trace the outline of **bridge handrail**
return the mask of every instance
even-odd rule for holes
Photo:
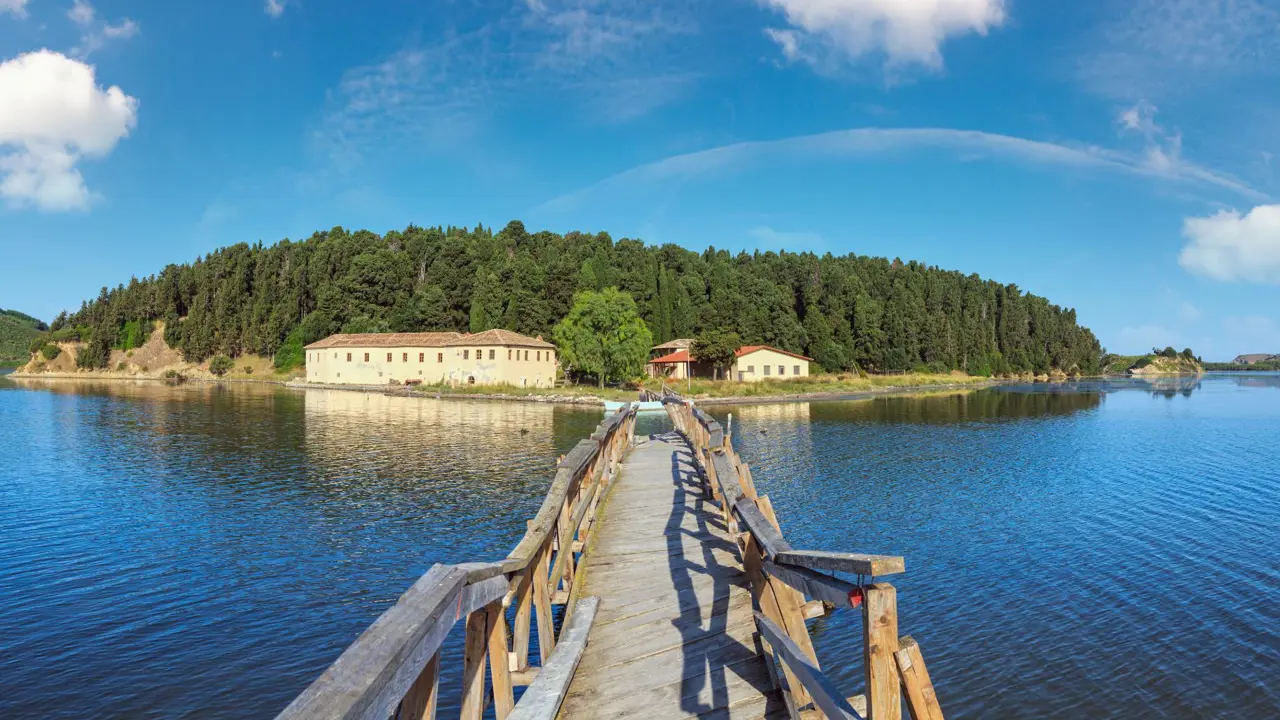
[[[899,649],[896,589],[888,583],[865,583],[863,579],[906,572],[903,557],[793,549],[783,536],[768,497],[757,494],[749,465],[738,456],[719,422],[685,399],[667,399],[666,408],[678,430],[689,439],[706,480],[705,491],[720,504],[725,523],[736,536],[756,602],[774,630],[784,632],[790,645],[780,652],[774,642],[769,642],[782,660],[798,660],[791,651],[800,652],[816,670],[817,660],[803,620],[837,608],[862,609],[867,696],[854,698],[844,705],[867,707],[873,717],[898,717],[901,713],[900,682],[907,687],[913,717],[933,717],[928,714],[915,714],[915,697],[934,697],[932,686],[922,687],[928,677],[915,644],[911,643],[920,672],[909,674],[897,667],[904,661],[894,658]],[[812,686],[813,674],[791,662],[781,662],[781,685],[793,717],[811,702],[831,716],[824,693],[829,695],[829,686]],[[842,572],[858,575],[857,584],[821,571]],[[767,642],[770,634],[757,624]],[[805,595],[815,600],[806,604]]]
[[[604,420],[589,439],[581,441],[559,461],[555,478],[526,533],[504,560],[493,563],[436,564],[423,575],[276,718],[282,720],[320,718],[381,720],[434,718],[439,696],[440,646],[455,624],[465,619],[466,630],[461,715],[466,720],[480,720],[485,710],[485,667],[489,672],[495,716],[503,720],[515,711],[514,686],[534,684],[545,669],[548,674],[535,694],[531,686],[519,704],[524,720],[551,720],[559,707],[551,708],[548,691],[571,678],[595,615],[596,599],[586,598],[576,602],[575,555],[581,552],[593,524],[598,505],[609,488],[634,431],[635,409],[625,407]],[[530,635],[536,617],[540,665],[529,665]],[[559,638],[555,632],[552,605],[568,605]],[[507,632],[507,608],[516,605],[512,633]],[[561,639],[569,644],[562,653],[555,650]]]

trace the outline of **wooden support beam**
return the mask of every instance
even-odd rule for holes
[[[491,683],[496,720],[505,720],[514,707],[514,698],[509,666],[505,612],[500,601],[486,606],[486,627]]]
[[[549,590],[547,581],[550,549],[550,539],[547,545],[539,555],[537,563],[534,569],[533,590],[533,597],[538,629],[540,664],[544,665],[555,646],[555,637]]]
[[[899,639],[900,649],[894,654],[910,715],[913,720],[944,720],[943,714],[917,642],[909,636]]]
[[[520,702],[510,716],[508,720],[555,720],[586,646],[589,633],[599,607],[599,598],[590,597],[580,600],[575,608],[571,619],[562,632],[561,641],[549,661],[545,663],[534,682],[527,688]]]
[[[856,608],[862,604],[862,591],[854,584],[842,579],[802,568],[778,564],[766,561],[763,568],[765,573],[782,581],[809,597],[830,603],[841,608]]]
[[[793,550],[789,548],[770,558],[773,562],[817,570],[840,571],[872,577],[901,573],[905,572],[905,560],[899,556],[886,556],[820,551]]]
[[[533,609],[532,580],[535,569],[531,567],[521,572],[518,581],[515,599],[517,607],[514,623],[512,643],[514,658],[514,665],[511,670],[522,670],[528,666],[528,656],[530,640],[531,622]]]
[[[878,583],[865,588],[863,610],[864,658],[869,716],[870,720],[901,720],[901,701],[900,684],[894,654],[898,649],[898,622],[896,602],[896,589],[888,583]]]
[[[437,708],[439,703],[438,692],[438,684],[440,664],[440,656],[438,650],[424,668],[421,674],[410,688],[401,703],[399,717],[403,720],[435,720]]]
[[[461,720],[482,720],[485,694],[485,681],[484,677],[487,651],[487,612],[483,609],[472,613],[467,617],[464,650],[463,678],[460,716]]]
[[[785,631],[760,612],[756,612],[755,616],[758,628],[774,653],[791,672],[808,693],[815,705],[831,720],[862,720],[845,697],[837,690],[835,686],[821,671],[809,656],[795,644]]]
[[[752,535],[767,558],[771,560],[775,560],[779,553],[790,551],[791,547],[785,540],[777,529],[766,517],[757,505],[757,501],[742,497],[733,506],[741,523]]]

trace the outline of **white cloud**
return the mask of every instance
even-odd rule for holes
[[[286,0],[266,0],[264,10],[266,14],[273,18],[278,18],[285,12]]]
[[[791,26],[787,29],[770,29],[765,32],[779,44],[788,59],[810,59],[814,56],[804,48],[830,46],[853,60],[878,51],[884,53],[889,66],[919,65],[929,69],[942,68],[941,44],[950,37],[974,33],[982,35],[1002,24],[1006,18],[1004,0],[760,0],[766,5],[783,12]]]
[[[996,158],[1034,164],[1109,171],[1164,180],[1215,186],[1254,199],[1265,199],[1266,195],[1237,179],[1184,161],[1171,165],[1156,165],[1145,155],[1136,155],[1093,146],[1074,146],[977,131],[942,128],[859,128],[769,141],[751,141],[673,156],[624,171],[581,190],[554,199],[543,205],[543,209],[570,205],[589,193],[601,188],[663,182],[700,176],[729,167],[767,159],[825,159],[848,156],[861,156],[922,149],[943,149],[962,154],[966,159]]]
[[[137,101],[115,86],[105,89],[97,85],[93,67],[50,50],[40,50],[0,63],[0,196],[12,205],[30,205],[47,212],[88,208],[90,194],[76,165],[82,157],[106,157],[136,124]]]
[[[93,24],[95,17],[95,11],[91,4],[83,0],[76,0],[66,16],[76,24],[85,27]]]
[[[5,13],[10,13],[19,17],[26,17],[26,6],[29,0],[0,0],[0,14]]]
[[[1212,216],[1187,218],[1184,222],[1183,233],[1189,242],[1180,252],[1179,263],[1190,272],[1223,281],[1242,281],[1280,284],[1280,205],[1260,205],[1244,215],[1235,210],[1222,210]]]
[[[105,21],[99,22],[96,11],[87,0],[76,0],[71,9],[67,12],[67,16],[72,22],[81,27],[83,32],[79,46],[72,49],[71,54],[76,57],[85,58],[103,47],[107,40],[125,40],[136,36],[140,30],[139,24],[126,17],[113,24]]]

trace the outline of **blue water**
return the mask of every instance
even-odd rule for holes
[[[556,457],[592,430],[601,412],[525,403],[448,402],[337,392],[198,385],[0,381],[0,718],[273,717],[431,563],[500,558],[512,547],[543,497]],[[1017,718],[1138,717],[1270,718],[1280,710],[1280,376],[1248,375],[1152,384],[1123,382],[996,389],[949,396],[734,407],[734,435],[794,546],[904,555],[909,572],[887,579],[898,586],[902,631],[919,639],[948,717]],[[856,614],[839,613],[812,623],[819,659],[845,693],[861,692],[861,632]],[[448,646],[442,688],[456,688],[457,646]],[[447,691],[443,717],[457,704]]]
[[[1179,718],[1280,718],[1280,376],[1248,374],[1151,383],[1132,381],[1012,388],[935,398],[756,406],[733,409],[735,446],[752,466],[760,491],[771,496],[788,539],[795,547],[903,555],[908,573],[884,579],[898,587],[901,632],[919,640],[947,717],[1016,718],[1146,717]],[[818,658],[848,693],[861,687],[861,625],[855,613],[835,613],[813,627]]]

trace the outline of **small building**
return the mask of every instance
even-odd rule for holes
[[[473,334],[450,332],[348,334],[336,334],[306,346],[306,381],[315,383],[361,385],[403,384],[407,383],[505,385],[520,387],[554,387],[556,372],[556,354],[554,345],[541,339],[528,337],[508,330],[495,329]]]
[[[651,349],[650,358],[653,359],[671,354],[681,350],[687,350],[692,347],[693,339],[677,339],[655,346]]]
[[[736,361],[725,378],[748,382],[769,379],[786,379],[808,376],[811,358],[801,355],[763,345],[751,345],[740,348],[736,353]],[[648,374],[652,377],[673,379],[700,378],[713,378],[717,376],[716,369],[710,364],[694,360],[688,349],[680,349],[651,359],[647,366]]]
[[[770,379],[788,379],[808,376],[811,358],[798,354],[763,345],[751,345],[740,348],[736,354],[736,360],[733,370],[733,376],[736,380],[749,382]]]

